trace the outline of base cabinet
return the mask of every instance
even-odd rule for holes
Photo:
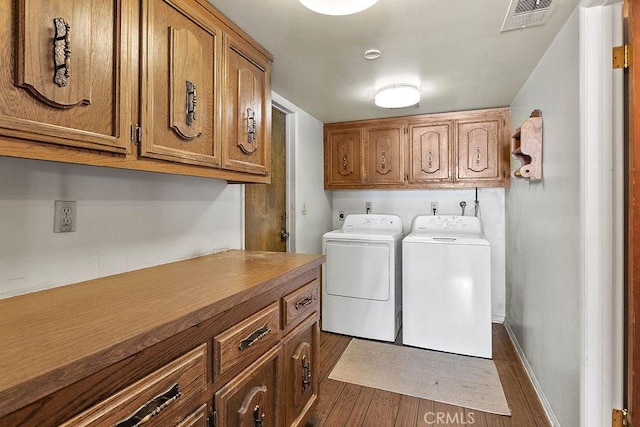
[[[61,426],[65,427],[94,426],[132,427],[144,424],[151,427],[160,426],[276,427],[304,425],[318,402],[319,315],[319,270],[323,257],[280,254],[270,263],[265,261],[272,253],[258,252],[250,255],[216,254],[209,256],[196,268],[187,261],[183,269],[173,271],[165,266],[153,267],[137,275],[108,280],[105,292],[124,306],[131,291],[130,283],[154,283],[153,289],[163,288],[167,301],[156,301],[153,307],[177,305],[174,311],[182,316],[179,325],[190,325],[152,345],[132,343],[129,334],[123,338],[124,352],[131,346],[136,349],[117,362],[77,378],[53,393],[45,394],[35,387],[27,387],[15,409],[6,411],[7,400],[0,402],[0,426]],[[214,305],[187,315],[174,299],[175,277],[189,277],[181,286],[190,287],[189,281],[201,281],[180,295],[204,295],[214,283],[222,289],[219,309]],[[283,268],[281,273],[267,279],[248,297],[245,293],[247,285],[238,280],[238,265],[245,265],[248,280],[255,280],[256,272],[252,272],[251,264],[262,263],[255,269],[266,273],[290,259],[286,256],[304,257],[307,264],[301,271]],[[153,341],[157,333],[174,327],[159,322],[159,330],[143,330],[141,336]],[[127,326],[140,320],[140,311],[132,309],[131,316],[118,312]],[[118,287],[124,295],[113,295],[113,280],[122,280]],[[79,365],[87,370],[92,364],[80,358]],[[93,295],[101,292],[79,289],[81,294]],[[237,283],[232,285],[224,283],[224,276]],[[166,287],[156,283],[166,276]],[[19,309],[3,307],[12,312],[24,311]],[[93,319],[93,324],[100,324],[100,319]],[[68,304],[62,304],[61,309],[68,309]],[[59,378],[54,368],[54,381]],[[57,331],[62,324],[51,327]]]
[[[224,426],[252,427],[257,426],[279,426],[279,382],[281,359],[281,351],[278,346],[269,351],[215,394],[214,403],[216,420],[215,425]]]
[[[319,323],[315,317],[311,317],[297,328],[283,341],[285,366],[284,375],[284,384],[286,384],[284,396],[284,407],[285,426],[296,426],[305,425],[306,418],[310,413],[309,408],[316,403],[318,396],[318,379],[316,374],[318,366],[317,356],[319,347]]]

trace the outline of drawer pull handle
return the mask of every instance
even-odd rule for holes
[[[246,338],[240,342],[238,347],[240,351],[241,351],[251,346],[268,334],[271,330],[269,328],[266,324],[264,326],[258,329]]]
[[[70,57],[71,53],[70,40],[70,33],[71,29],[69,24],[65,22],[63,18],[54,18],[55,36],[53,40],[54,72],[54,83],[60,87],[65,87],[67,84],[67,80],[70,76]]]
[[[116,424],[116,427],[137,427],[147,422],[152,418],[157,415],[174,401],[181,397],[181,394],[179,384],[175,384],[167,391],[149,401],[141,407],[131,416],[127,419]]]
[[[307,361],[306,356],[302,356],[302,392],[303,394],[310,388],[312,372],[311,374],[311,360]]]
[[[299,309],[304,308],[310,305],[314,302],[314,300],[312,296],[309,296],[299,301],[295,304],[295,309],[297,310],[301,310]]]

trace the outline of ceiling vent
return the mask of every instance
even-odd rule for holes
[[[552,0],[511,0],[511,4],[507,13],[501,30],[502,32],[527,28],[533,26],[537,26],[545,24],[549,19],[552,13],[555,8],[555,4],[552,4]]]

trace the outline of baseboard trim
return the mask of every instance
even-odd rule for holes
[[[555,427],[560,427],[560,424],[552,409],[550,404],[545,395],[523,351],[508,322],[504,322],[504,326],[515,349],[518,357],[523,365],[527,374],[542,405],[549,422]]]

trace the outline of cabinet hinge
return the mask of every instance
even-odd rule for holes
[[[208,426],[211,427],[217,427],[217,411],[216,411],[213,409],[212,409],[209,414],[208,421]]]
[[[132,142],[137,145],[141,143],[142,135],[142,131],[141,127],[137,124],[131,124],[130,130],[131,128],[130,138]]]
[[[630,45],[626,44],[622,46],[617,46],[613,48],[612,61],[612,65],[613,69],[617,69],[621,68],[625,69],[629,68],[630,62]]]
[[[612,427],[631,427],[628,410],[626,409],[613,409],[612,414]]]

